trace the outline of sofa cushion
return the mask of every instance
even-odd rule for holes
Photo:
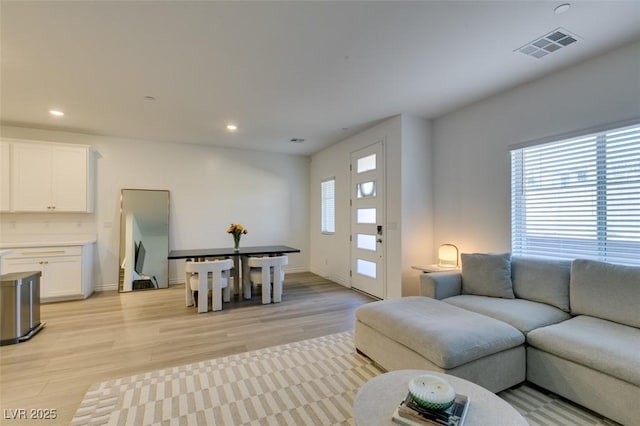
[[[634,267],[618,265],[588,260],[578,260],[573,261],[572,267],[570,285],[571,312],[576,315],[582,314],[596,317],[635,327],[640,327],[640,267]]]
[[[570,312],[569,298],[569,286],[571,270],[571,261],[517,256],[513,256],[511,260],[511,265],[513,288],[514,293],[517,298],[525,299],[554,306],[567,312]]]
[[[443,299],[444,302],[481,314],[486,315],[498,320],[506,322],[520,331],[526,334],[535,329],[570,319],[571,315],[555,307],[546,304],[520,299],[504,299],[491,297],[470,295],[460,295]]]
[[[527,341],[531,346],[612,376],[640,387],[640,329],[588,316],[577,316],[567,321],[534,330],[528,334]]]
[[[461,254],[462,284],[462,293],[478,295],[513,299],[515,297],[512,289],[511,270],[510,254],[463,253]]]
[[[355,310],[357,320],[414,351],[443,369],[451,369],[468,362],[524,344],[524,335],[516,329],[505,323],[479,314],[456,307],[438,300],[420,296],[414,296],[368,303]]]

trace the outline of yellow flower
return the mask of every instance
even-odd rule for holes
[[[228,233],[237,235],[242,234],[247,234],[248,232],[249,231],[240,224],[236,224],[232,223],[226,232]]]

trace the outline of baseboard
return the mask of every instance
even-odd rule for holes
[[[119,288],[117,283],[113,283],[115,284],[105,284],[98,286],[95,287],[94,291],[98,292],[109,291],[117,291],[118,289]]]
[[[311,267],[310,272],[320,276],[328,280],[335,282],[348,288],[351,288],[351,284],[349,276],[343,276],[332,274],[317,268]]]
[[[282,269],[284,269],[285,273],[299,273],[310,272],[308,268],[304,267],[286,267]]]

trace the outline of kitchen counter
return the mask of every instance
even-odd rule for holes
[[[64,241],[49,237],[46,241],[38,241],[4,242],[0,243],[0,249],[12,248],[11,253],[6,253],[0,260],[1,268],[3,273],[40,271],[41,275],[40,298],[42,303],[78,299],[85,299],[93,293],[94,287],[93,265],[96,240],[88,236],[76,236],[77,239]]]
[[[9,248],[13,249],[17,248],[40,247],[51,247],[74,246],[81,246],[94,243],[98,240],[94,239],[85,239],[83,240],[61,241],[50,241],[42,242],[44,241],[21,242],[0,242],[0,249],[5,249]],[[0,250],[0,253],[4,251],[6,250]]]

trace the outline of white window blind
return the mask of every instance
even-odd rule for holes
[[[331,234],[335,233],[335,179],[332,178],[321,182],[321,232],[327,234]]]
[[[585,258],[631,265],[640,265],[640,124],[511,151],[512,193],[512,254],[572,259]]]

